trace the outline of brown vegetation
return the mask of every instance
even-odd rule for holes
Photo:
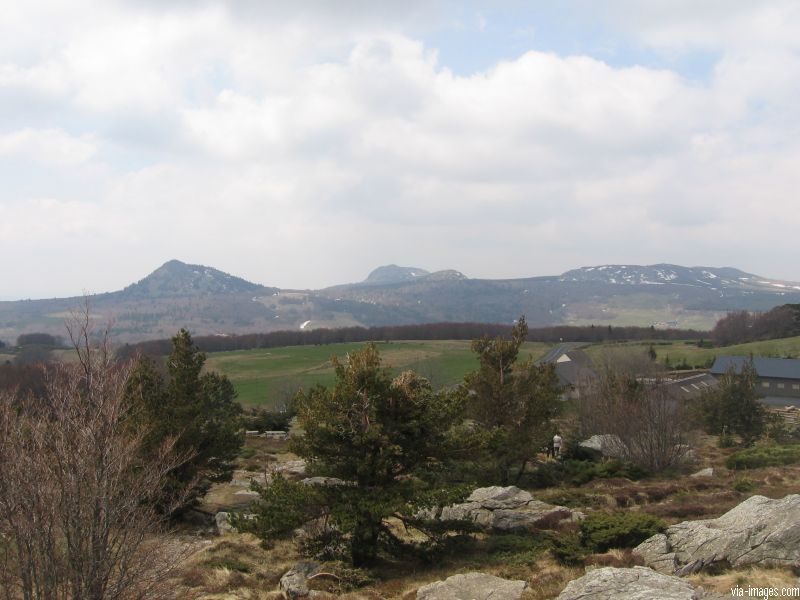
[[[146,456],[141,451],[147,431],[132,425],[132,408],[123,393],[129,370],[112,359],[107,338],[98,346],[92,344],[88,310],[77,317],[69,331],[79,361],[60,365],[48,372],[42,396],[0,393],[0,589],[6,598],[84,600],[158,598],[175,596],[166,581],[187,547],[163,535],[165,522],[152,507],[156,500],[164,502],[160,494],[165,476],[188,457],[175,454],[169,440]]]

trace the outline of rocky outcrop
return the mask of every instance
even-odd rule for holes
[[[619,458],[625,456],[627,452],[627,448],[618,436],[610,434],[604,434],[600,435],[593,435],[589,438],[579,443],[580,447],[593,451],[602,456],[608,458]]]
[[[274,471],[290,477],[305,477],[306,473],[306,462],[300,458],[296,460],[290,460],[279,463],[273,468]]]
[[[696,588],[688,582],[677,577],[661,574],[645,567],[623,568],[606,567],[589,571],[584,576],[570,582],[557,598],[557,600],[695,600],[715,598],[705,594],[702,588]]]
[[[432,583],[422,587],[417,591],[416,600],[519,600],[527,586],[526,582],[521,580],[509,580],[487,574],[476,572],[470,572],[449,577],[445,580]]]
[[[800,567],[800,495],[790,495],[776,501],[762,496],[753,496],[717,519],[684,522],[671,526],[663,533],[649,538],[633,551],[644,559],[645,564],[663,573],[685,575],[697,572],[712,565],[727,565],[738,567],[750,565]]]
[[[230,522],[230,513],[222,511],[216,513],[214,518],[218,535],[224,535],[237,531]]]
[[[562,506],[557,506],[533,499],[531,494],[514,486],[505,487],[493,486],[474,490],[464,503],[443,508],[439,518],[443,520],[472,520],[482,529],[503,532],[522,532],[551,526],[561,521],[576,520],[583,518],[583,514]]]
[[[714,477],[714,469],[711,467],[707,467],[696,472],[689,476],[693,478],[710,477]]]
[[[267,482],[267,478],[263,472],[248,471],[242,470],[238,470],[234,472],[233,477],[230,482],[230,486],[250,488],[252,480],[262,485],[263,485]]]
[[[319,567],[318,563],[308,562],[302,562],[295,565],[281,577],[279,587],[289,599],[308,597],[311,593],[308,586],[308,578],[318,571]]]
[[[307,486],[320,486],[324,487],[333,486],[345,485],[345,481],[338,478],[333,477],[319,476],[309,477],[301,480],[300,483]]]

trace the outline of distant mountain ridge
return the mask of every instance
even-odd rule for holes
[[[170,336],[182,326],[201,335],[222,335],[285,330],[455,322],[510,323],[523,313],[532,327],[560,324],[633,325],[707,329],[730,310],[766,310],[785,303],[800,303],[800,283],[765,278],[730,267],[686,267],[668,264],[644,265],[605,265],[581,267],[558,275],[511,279],[474,279],[452,269],[432,272],[421,268],[387,265],[376,268],[363,281],[316,290],[288,290],[257,284],[210,267],[170,260],[141,280],[118,291],[91,296],[91,304],[98,319],[113,321],[117,341],[136,341]],[[80,298],[0,302],[0,339],[12,343],[20,333],[40,332],[63,335],[63,315],[82,302]]]
[[[563,281],[589,281],[625,285],[676,285],[703,286],[715,290],[736,288],[747,289],[767,289],[779,292],[783,290],[800,290],[800,284],[792,282],[771,280],[730,267],[686,267],[669,264],[657,264],[645,266],[631,265],[608,265],[589,267],[583,267],[565,272],[559,277]]]
[[[468,279],[463,274],[458,271],[452,269],[430,272],[424,269],[413,267],[403,267],[393,264],[379,267],[374,270],[368,275],[366,279],[359,284],[349,284],[352,285],[380,285],[404,283],[415,281],[449,280]]]
[[[130,285],[117,293],[128,298],[145,297],[176,297],[198,295],[251,293],[261,293],[267,291],[266,287],[260,284],[256,284],[213,268],[202,265],[188,264],[173,259],[165,263],[140,281]]]
[[[389,283],[396,283],[414,280],[429,274],[428,270],[412,267],[403,267],[393,264],[381,266],[373,270],[362,283],[368,285],[377,285]]]

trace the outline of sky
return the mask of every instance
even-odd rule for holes
[[[800,280],[797,237],[800,230],[800,4],[795,1],[721,0],[565,0],[561,2],[325,1],[81,0],[0,1],[0,299],[69,296],[122,289],[171,259],[211,266],[258,283],[286,288],[314,288],[361,280],[376,266],[392,263],[434,270],[454,268],[470,277],[501,278],[556,274],[582,265],[672,263],[690,266],[732,266],[774,279]]]

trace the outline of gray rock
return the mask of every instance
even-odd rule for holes
[[[747,565],[800,567],[800,495],[789,495],[782,499],[772,500],[762,496],[753,496],[717,519],[684,522],[671,526],[663,533],[649,538],[633,551],[644,559],[645,564],[663,573],[685,575],[697,572],[715,564],[729,564],[734,567],[742,567]]]
[[[279,587],[290,599],[307,597],[311,594],[308,585],[308,578],[314,574],[319,568],[318,563],[308,562],[302,562],[295,565],[281,577]]]
[[[514,510],[506,509],[499,509],[494,511],[494,518],[491,525],[494,530],[506,532],[518,532],[541,528],[563,521],[573,520],[574,512],[569,508],[551,505],[538,500],[532,500],[527,504]]]
[[[627,448],[618,436],[610,434],[603,434],[601,435],[593,435],[589,438],[579,443],[579,446],[600,453],[603,457],[614,458],[619,458],[627,455]]]
[[[449,577],[445,580],[432,583],[422,587],[417,592],[416,600],[519,600],[527,586],[526,582],[521,580],[509,580],[487,574],[476,572],[470,572]]]
[[[240,487],[249,487],[252,481],[262,484],[265,484],[267,480],[264,473],[262,473],[251,471],[238,470],[234,472],[234,475],[229,485]]]
[[[230,520],[230,513],[222,511],[216,513],[214,518],[218,535],[224,535],[235,532],[235,528],[231,525]]]
[[[492,510],[495,509],[512,509],[524,505],[533,500],[533,496],[528,492],[520,489],[515,486],[502,487],[500,486],[492,486],[488,487],[475,489],[467,499],[467,503],[478,503],[481,507]]]
[[[690,477],[694,478],[707,477],[713,477],[714,473],[714,469],[712,467],[708,467],[700,470],[690,475]]]
[[[579,520],[583,515],[566,507],[551,505],[534,499],[531,494],[514,486],[505,487],[493,486],[474,490],[465,503],[444,507],[439,518],[446,520],[452,519],[471,520],[483,529],[504,532],[519,532],[528,531],[548,526],[564,520]]]
[[[333,477],[329,477],[317,476],[306,478],[301,480],[300,483],[307,486],[335,486],[344,485],[346,481]]]
[[[571,581],[559,595],[556,600],[699,600],[707,597],[701,588],[695,588],[688,582],[677,577],[661,574],[645,567],[623,568],[605,567],[592,570],[578,579]]]
[[[274,469],[275,471],[286,475],[304,477],[306,473],[306,462],[300,458],[296,460],[291,460],[278,464]]]

